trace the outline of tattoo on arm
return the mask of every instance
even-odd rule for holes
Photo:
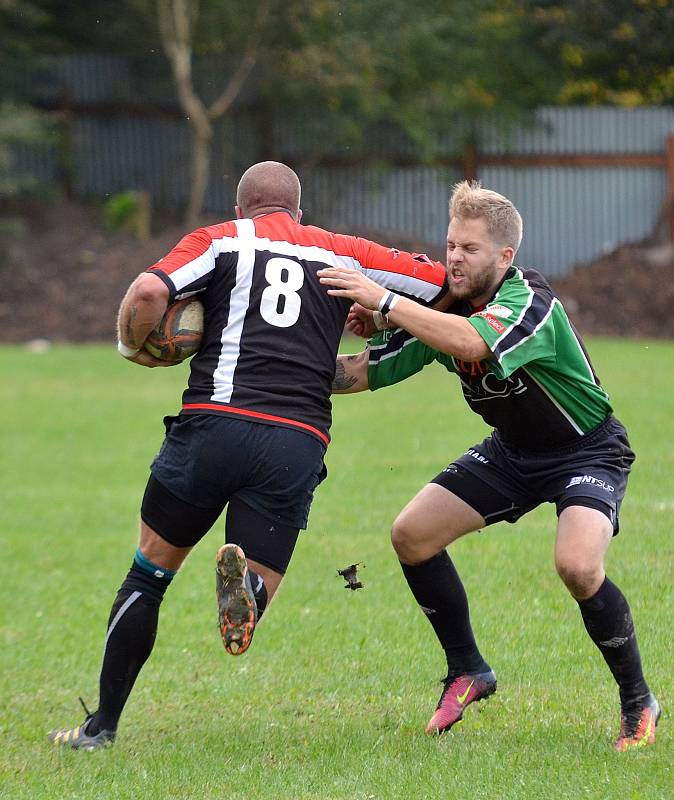
[[[357,382],[358,378],[352,375],[347,375],[345,367],[342,361],[338,359],[336,365],[335,375],[332,384],[332,390],[335,391],[345,390],[353,386]]]
[[[137,314],[137,309],[134,305],[129,309],[129,313],[127,323],[126,335],[127,341],[130,346],[136,346],[136,344],[133,333],[133,329],[135,322]]]

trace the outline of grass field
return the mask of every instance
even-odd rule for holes
[[[166,596],[155,650],[132,695],[114,749],[93,754],[54,750],[45,739],[50,728],[82,721],[78,694],[95,707],[103,636],[110,605],[136,547],[137,513],[150,461],[162,439],[161,416],[176,410],[187,370],[144,370],[125,363],[111,347],[56,347],[43,354],[0,347],[2,422],[0,537],[2,548],[0,591],[0,795],[3,799],[184,798],[371,800],[378,798],[606,798],[662,800],[674,797],[672,618],[674,468],[674,344],[596,340],[589,343],[595,363],[638,454],[622,516],[622,531],[609,552],[607,570],[631,600],[647,675],[665,710],[655,747],[620,755],[610,748],[618,726],[617,693],[605,665],[584,632],[578,611],[555,573],[552,561],[554,509],[541,507],[515,526],[502,524],[458,542],[451,550],[468,590],[477,640],[499,676],[499,693],[487,703],[471,707],[462,726],[437,741],[423,736],[423,727],[438,698],[444,662],[427,621],[411,599],[388,541],[388,528],[398,509],[445,464],[484,435],[483,424],[464,407],[456,380],[438,368],[376,395],[337,398],[328,465],[330,476],[317,493],[308,532],[302,536],[286,580],[245,656],[235,659],[224,654],[215,625],[213,555],[223,536],[220,521],[188,560]],[[354,561],[363,562],[363,591],[346,592],[336,570]]]

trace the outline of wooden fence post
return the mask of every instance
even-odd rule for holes
[[[674,135],[668,135],[666,143],[666,202],[666,210],[665,208],[666,220],[669,227],[670,241],[674,243]]]

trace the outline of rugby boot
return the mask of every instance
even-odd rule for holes
[[[616,750],[620,752],[633,748],[642,747],[655,743],[656,727],[661,715],[661,709],[655,696],[651,693],[643,699],[632,704],[621,707],[621,717],[620,734],[614,745]]]
[[[56,745],[65,746],[77,750],[93,751],[111,746],[114,742],[116,735],[116,731],[102,730],[95,734],[89,733],[90,724],[95,714],[89,712],[81,697],[80,701],[87,715],[83,724],[70,729],[61,729],[50,732],[48,736],[49,741]]]
[[[247,650],[251,642],[258,616],[256,603],[245,556],[243,550],[235,544],[230,543],[222,546],[218,551],[216,558],[216,595],[218,603],[218,614],[220,633],[226,651],[232,655],[240,655]]]
[[[444,681],[444,688],[434,714],[427,725],[425,731],[427,735],[441,734],[445,732],[462,719],[464,710],[469,704],[483,700],[495,693],[497,685],[496,677],[493,670],[482,673],[465,674],[458,676],[448,676]]]

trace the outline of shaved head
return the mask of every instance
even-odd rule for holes
[[[238,184],[236,202],[242,217],[249,218],[262,214],[283,210],[289,212],[294,219],[298,219],[301,190],[299,178],[294,171],[284,164],[274,161],[266,161],[255,164],[245,171]]]

